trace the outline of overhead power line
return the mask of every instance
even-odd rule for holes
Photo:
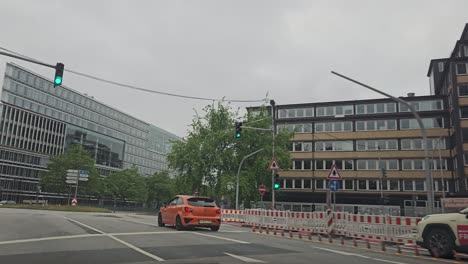
[[[224,98],[220,99],[216,98],[201,97],[185,95],[166,92],[154,90],[151,90],[146,88],[140,87],[106,79],[77,71],[75,70],[65,68],[65,71],[73,74],[91,79],[102,82],[122,87],[131,89],[145,92],[152,93],[181,98],[188,99],[198,100],[211,101],[237,102],[245,103],[252,102],[250,103],[257,102],[264,102],[268,100],[268,98],[250,100],[236,99],[228,99]],[[17,52],[1,47],[0,49],[11,53],[28,59],[33,60],[39,63],[45,63],[35,59],[27,56]]]

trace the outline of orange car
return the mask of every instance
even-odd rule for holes
[[[218,231],[221,224],[221,209],[218,207],[213,199],[208,197],[197,196],[177,195],[166,204],[161,207],[158,216],[158,226],[171,225],[175,226],[178,231],[188,227],[210,227],[212,231]]]

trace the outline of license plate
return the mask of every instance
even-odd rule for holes
[[[211,220],[199,220],[199,224],[211,224],[212,223]]]

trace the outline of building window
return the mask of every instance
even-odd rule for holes
[[[352,105],[345,105],[341,106],[333,106],[321,107],[317,107],[317,111],[316,115],[317,117],[328,116],[335,116],[348,115],[352,115],[354,114],[353,107]]]
[[[325,132],[349,132],[353,130],[352,126],[352,122],[348,121],[350,122],[333,122],[319,123],[315,123],[315,131],[316,133]]]
[[[367,190],[367,180],[359,179],[357,180],[358,184],[358,190]]]
[[[368,180],[369,191],[370,190],[377,190],[378,188],[378,180],[374,179],[372,179]]]
[[[398,148],[397,140],[396,139],[393,139],[389,140],[360,140],[356,141],[356,148],[358,151],[379,150],[397,150]]]
[[[443,128],[444,126],[444,119],[442,118],[423,118],[422,120],[425,128]],[[400,127],[402,130],[405,129],[420,129],[419,125],[416,119],[401,119],[400,122]]]
[[[461,118],[465,119],[468,118],[468,106],[460,106],[460,114]]]
[[[319,179],[315,180],[315,188],[321,190],[325,189],[325,179]]]
[[[356,131],[367,131],[386,130],[395,130],[396,128],[396,120],[370,120],[366,121],[356,121]]]
[[[424,160],[422,159],[403,159],[402,162],[403,170],[424,170],[425,168]]]
[[[415,190],[418,191],[425,191],[425,181],[423,180],[415,180]]]
[[[299,123],[295,124],[285,124],[277,125],[277,128],[278,132],[283,130],[287,130],[292,133],[292,132],[299,133],[312,133],[312,124],[308,123],[303,124]]]
[[[309,117],[313,117],[314,115],[314,108],[300,108],[296,109],[280,109],[278,110],[278,114],[279,118],[296,118]]]
[[[414,190],[413,185],[413,180],[405,180],[404,179],[403,184],[404,191],[412,191]]]
[[[386,113],[392,113],[396,112],[396,104],[394,103],[379,103],[375,104],[364,104],[356,105],[356,114],[367,114]]]
[[[342,180],[342,188],[345,190],[354,190],[354,181],[352,180]]]
[[[353,142],[351,141],[319,141],[315,143],[315,151],[353,151]]]
[[[467,64],[465,63],[459,63],[457,64],[456,65],[456,74],[459,75],[464,75],[468,73],[467,70]]]
[[[318,170],[329,170],[332,168],[333,164],[337,164],[336,165],[339,170],[353,170],[354,168],[354,164],[353,160],[315,160],[315,169]]]
[[[360,170],[378,170],[382,168],[386,169],[387,170],[398,170],[398,161],[396,160],[380,160],[380,164],[379,165],[379,160],[357,160],[357,169]]]
[[[430,111],[443,110],[443,101],[441,100],[426,100],[424,101],[415,101],[409,102],[413,108],[417,111]],[[410,112],[411,110],[404,104],[400,103],[399,108],[400,106],[400,112]]]
[[[310,160],[293,160],[291,165],[291,169],[294,170],[311,170],[312,168],[311,163],[313,162]]]
[[[401,139],[401,149],[404,150],[422,150],[423,148],[422,139],[418,138],[416,139]],[[433,150],[436,149],[446,149],[446,142],[445,138],[427,138],[428,148]]]
[[[304,188],[305,189],[311,189],[311,180],[309,179],[305,179],[303,180]]]
[[[468,96],[468,84],[463,84],[465,85],[459,85],[458,88],[459,96]],[[451,98],[450,96],[449,98]]]
[[[312,142],[292,142],[291,145],[291,151],[302,152],[311,152],[312,150]]]

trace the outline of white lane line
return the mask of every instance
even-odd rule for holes
[[[342,251],[335,250],[326,248],[312,246],[312,248],[313,248],[330,252],[337,254],[348,256],[353,256],[362,258],[367,259],[369,259],[382,262],[396,264],[406,264],[408,263],[394,261],[383,259],[366,256],[360,254]]]
[[[137,247],[114,236],[110,234],[108,234],[102,231],[85,224],[70,218],[64,217],[65,219],[69,220],[78,224],[86,227],[99,233],[103,234],[108,237],[142,254],[157,261],[164,261],[164,259],[152,254]]]
[[[0,245],[14,244],[21,243],[35,242],[53,240],[68,239],[79,238],[94,237],[105,236],[102,234],[83,234],[81,235],[74,235],[62,236],[46,237],[40,238],[24,239],[16,240],[2,241],[1,240]]]
[[[118,236],[126,236],[139,235],[143,235],[160,234],[176,234],[185,233],[185,231],[151,231],[149,232],[131,232],[113,233],[108,233],[109,235]]]
[[[156,224],[150,223],[133,220],[127,219],[119,219],[123,221],[136,223],[141,224],[153,226],[160,227]]]
[[[225,240],[238,243],[245,244],[250,244],[249,242],[233,239],[222,237],[211,235],[201,233],[197,232],[188,232],[191,234],[197,234],[197,235],[209,237],[218,239]]]
[[[252,263],[265,263],[265,261],[255,259],[246,257],[245,256],[241,256],[232,254],[225,252],[223,253],[225,254],[232,257],[240,260],[245,262]]]

